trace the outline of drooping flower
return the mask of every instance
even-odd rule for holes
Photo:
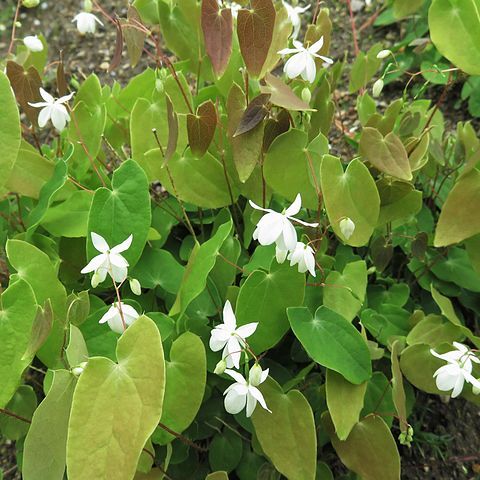
[[[375,81],[372,88],[372,94],[374,98],[378,98],[380,95],[382,91],[384,86],[384,82],[383,79],[380,78]]]
[[[227,299],[223,311],[223,323],[217,326],[212,330],[209,344],[212,351],[216,352],[223,348],[222,357],[226,362],[226,366],[230,368],[234,366],[239,369],[241,354],[245,343],[245,339],[252,335],[259,324],[255,322],[246,324],[237,328],[235,316],[230,302]]]
[[[33,35],[29,36],[26,36],[23,40],[24,45],[32,52],[39,52],[43,51],[44,47],[43,43],[42,42],[38,37],[37,35],[31,36]]]
[[[294,7],[285,1],[282,2],[287,12],[291,24],[292,22],[293,30],[291,37],[294,39],[297,39],[301,26],[301,15],[310,8],[310,4],[304,7],[298,6],[298,5]]]
[[[72,97],[73,93],[56,99],[42,88],[40,88],[40,94],[44,100],[44,102],[30,103],[29,101],[29,105],[36,108],[42,108],[38,117],[38,124],[42,129],[46,124],[50,119],[55,128],[60,132],[65,128],[66,124],[70,119],[67,109],[64,104],[68,102]]]
[[[299,192],[294,201],[284,212],[280,213],[270,209],[265,209],[250,201],[250,205],[255,209],[267,212],[259,221],[253,233],[253,239],[258,240],[261,245],[270,245],[275,243],[280,251],[289,251],[295,248],[297,241],[297,234],[291,221],[297,222],[305,226],[314,227],[318,226],[318,223],[308,223],[293,217],[301,210],[301,196]]]
[[[448,391],[452,390],[451,397],[454,398],[461,394],[465,382],[469,383],[475,388],[480,389],[480,381],[474,378],[471,373],[473,368],[472,361],[480,365],[480,359],[466,346],[457,342],[453,342],[454,350],[447,352],[443,354],[439,354],[432,349],[430,350],[431,354],[440,359],[445,360],[447,364],[437,369],[433,375],[436,381],[437,389],[444,391]]]
[[[97,283],[104,282],[108,273],[116,283],[121,283],[127,278],[128,265],[128,261],[120,254],[129,248],[133,239],[133,234],[121,243],[111,248],[103,237],[92,231],[91,234],[92,242],[96,250],[101,254],[96,256],[81,270],[82,275],[94,271]]]
[[[234,415],[240,412],[246,407],[246,418],[251,416],[258,402],[263,408],[271,413],[266,404],[264,397],[257,387],[267,379],[269,370],[262,371],[260,366],[256,364],[250,371],[248,381],[239,373],[233,370],[226,369],[224,372],[234,379],[235,383],[228,387],[224,393],[225,398],[224,403],[226,411]]]
[[[333,60],[327,57],[318,54],[317,52],[322,48],[324,41],[323,36],[316,42],[307,48],[300,42],[294,39],[293,43],[295,48],[286,48],[279,51],[278,53],[283,55],[290,54],[295,54],[288,59],[284,66],[284,71],[289,78],[295,78],[301,75],[303,79],[313,83],[316,76],[316,70],[315,57],[321,59],[324,63],[332,64]]]
[[[341,220],[339,224],[340,230],[342,234],[345,238],[347,240],[352,236],[355,230],[355,223],[348,217],[346,217]]]
[[[113,303],[109,309],[102,317],[99,321],[100,325],[107,322],[111,330],[117,333],[122,334],[128,326],[129,326],[140,316],[136,310],[131,306],[124,303],[120,303],[120,308],[118,303]],[[121,319],[123,314],[123,320]]]
[[[288,250],[284,250],[278,247],[278,245],[277,244],[275,254],[277,262],[280,264],[282,264],[286,259],[289,252]]]
[[[315,254],[313,249],[308,245],[302,242],[297,242],[295,249],[290,252],[287,258],[290,260],[290,266],[298,265],[298,270],[300,273],[304,273],[308,270],[310,274],[314,277],[316,276],[315,269]]]
[[[72,22],[76,22],[77,29],[80,34],[84,35],[88,33],[94,34],[96,30],[96,22],[103,26],[103,24],[94,14],[87,12],[81,12],[73,18]]]
[[[392,52],[388,49],[384,49],[379,52],[376,57],[378,59],[384,59],[388,57],[388,56],[392,54]]]

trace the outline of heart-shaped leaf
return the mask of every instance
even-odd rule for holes
[[[355,384],[359,384],[369,379],[372,373],[370,354],[366,343],[357,329],[342,316],[324,306],[320,306],[313,317],[308,307],[291,307],[287,309],[288,316],[293,332],[312,359],[318,363],[341,374],[348,381]]]
[[[196,115],[190,114],[187,115],[187,123],[188,139],[191,151],[195,156],[200,157],[205,154],[213,139],[217,122],[217,115],[215,106],[211,100],[209,100],[198,107]]]
[[[362,132],[360,139],[359,151],[363,158],[369,162],[373,167],[386,174],[404,180],[408,181],[412,179],[411,169],[407,153],[405,148],[398,136],[391,132],[384,137],[380,131],[375,128],[369,127],[365,127]]]
[[[75,388],[68,429],[67,450],[67,477],[79,480],[90,480],[94,478],[100,480],[129,480],[133,478],[139,457],[146,442],[156,427],[161,417],[165,382],[165,368],[161,338],[155,323],[147,317],[141,316],[129,327],[118,341],[117,350],[118,364],[104,357],[95,357],[90,359]]]
[[[282,389],[271,377],[259,387],[272,414],[257,406],[255,410],[252,419],[256,435],[263,450],[278,471],[290,480],[314,480],[316,472],[317,442],[315,424],[312,410],[307,400],[298,390],[292,390],[286,394],[282,390]]]

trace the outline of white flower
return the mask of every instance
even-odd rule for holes
[[[94,247],[101,253],[93,258],[81,271],[82,274],[91,272],[95,272],[96,282],[99,283],[104,282],[108,273],[116,283],[121,283],[127,278],[128,261],[119,253],[126,251],[130,246],[133,239],[133,235],[131,235],[124,241],[111,249],[104,238],[92,231],[91,236]]]
[[[372,94],[374,98],[378,98],[380,95],[382,91],[384,86],[384,82],[383,79],[377,79],[374,83],[372,89]]]
[[[122,303],[120,304],[121,308],[121,313],[118,303],[113,303],[109,309],[102,317],[99,321],[100,325],[101,324],[108,322],[110,329],[116,333],[122,334],[128,326],[129,326],[140,316],[136,310],[132,306]],[[123,321],[122,318],[122,313],[123,315]]]
[[[278,244],[276,247],[276,251],[275,253],[277,262],[280,264],[282,264],[286,259],[289,252],[288,250],[284,250],[278,247]]]
[[[230,368],[234,366],[239,369],[241,353],[245,344],[245,339],[252,335],[256,329],[259,323],[249,323],[237,328],[236,323],[236,319],[230,302],[227,299],[223,311],[223,324],[218,325],[212,330],[209,344],[212,351],[216,352],[223,348],[222,357],[226,362],[226,366]]]
[[[65,128],[66,124],[70,119],[69,114],[64,104],[72,98],[73,93],[62,97],[58,99],[56,99],[42,88],[40,88],[40,94],[45,101],[36,103],[29,103],[29,105],[38,108],[42,108],[38,117],[38,124],[42,129],[46,124],[50,119],[55,128],[60,132]]]
[[[355,228],[355,224],[349,217],[345,217],[347,218],[342,219],[339,224],[340,230],[342,234],[345,238],[347,240],[353,235]]]
[[[43,43],[42,42],[38,37],[37,35],[33,36],[26,36],[23,40],[24,45],[32,52],[39,52],[43,51],[44,47]]]
[[[258,240],[261,245],[269,245],[275,243],[279,250],[286,251],[295,249],[297,241],[297,234],[291,220],[295,221],[305,226],[316,227],[319,223],[307,223],[293,217],[301,210],[301,196],[299,192],[292,204],[284,212],[280,213],[274,211],[270,209],[263,209],[250,200],[250,205],[255,209],[267,212],[259,221],[253,234],[253,239]]]
[[[94,14],[87,12],[81,12],[75,16],[72,22],[76,22],[78,31],[83,35],[89,33],[95,33],[96,29],[96,22],[103,26],[103,24]]]
[[[224,402],[225,408],[227,412],[234,415],[238,413],[246,407],[246,417],[250,417],[254,410],[258,401],[263,408],[271,413],[267,406],[264,398],[257,386],[265,381],[268,376],[269,369],[262,371],[259,375],[254,371],[255,367],[250,370],[248,383],[245,378],[239,373],[235,371],[227,369],[225,373],[232,377],[236,382],[227,388],[224,393],[225,397]]]
[[[298,270],[300,273],[304,273],[308,270],[313,277],[317,276],[316,275],[315,270],[315,255],[314,250],[310,246],[305,244],[302,242],[297,242],[295,249],[289,253],[288,258],[291,266],[298,264]]]
[[[227,6],[228,9],[230,7],[233,18],[237,18],[238,14],[238,11],[242,9],[243,7],[239,4],[235,2],[230,2]],[[221,0],[217,0],[219,6],[222,7],[223,7],[223,3]]]
[[[285,1],[282,2],[287,12],[289,19],[292,24],[293,28],[292,38],[297,39],[301,26],[301,14],[310,8],[310,4],[304,7],[296,6],[294,7]]]
[[[317,54],[317,52],[322,48],[324,41],[322,36],[317,42],[307,48],[304,47],[301,42],[294,40],[293,41],[295,48],[287,48],[279,51],[278,53],[284,55],[294,53],[285,64],[284,67],[284,71],[289,78],[295,78],[301,75],[303,79],[313,83],[316,76],[316,72],[315,57],[322,59],[325,63],[332,64],[333,60],[327,57]]]
[[[451,397],[455,398],[462,392],[465,381],[471,384],[475,388],[480,389],[480,382],[471,375],[473,367],[472,362],[480,364],[480,360],[469,348],[462,344],[457,342],[453,342],[453,346],[457,349],[443,354],[439,354],[432,349],[430,350],[431,354],[449,363],[436,370],[433,376],[436,380],[437,389],[444,391],[448,391],[452,390]]]

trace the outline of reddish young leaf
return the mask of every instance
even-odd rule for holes
[[[251,0],[252,9],[243,9],[238,12],[237,26],[237,30],[241,53],[248,71],[253,76],[257,77],[260,73],[268,55],[269,49],[272,42],[276,13],[272,0]]]
[[[267,73],[265,77],[266,86],[265,84],[260,87],[261,93],[266,94],[270,94],[270,102],[275,105],[289,110],[300,111],[314,111],[314,109],[310,108],[309,104],[305,102],[296,95],[291,88],[287,85],[279,78]]]
[[[115,70],[119,65],[121,60],[123,48],[123,33],[121,24],[119,20],[115,18],[116,34],[116,40],[115,51],[111,62],[109,68],[109,72]]]
[[[11,84],[17,100],[32,124],[36,126],[38,117],[39,109],[32,107],[28,104],[29,102],[33,103],[43,101],[40,95],[39,90],[42,85],[42,82],[38,71],[31,65],[26,72],[22,66],[12,61],[8,61],[6,72]]]
[[[232,44],[233,24],[231,8],[220,9],[217,0],[202,0],[201,22],[205,43],[206,51],[211,61],[214,72],[217,77],[220,77],[226,69],[232,50]]]
[[[56,74],[56,80],[57,92],[59,96],[60,97],[64,96],[68,94],[68,86],[65,74],[64,69],[63,59],[61,58],[58,64]]]
[[[263,141],[263,151],[267,152],[274,139],[283,133],[288,131],[290,127],[290,116],[287,110],[282,109],[275,118],[271,118],[266,121],[265,125]]]
[[[190,114],[187,115],[187,124],[188,138],[191,150],[194,155],[200,157],[204,155],[208,148],[213,138],[217,122],[217,115],[215,106],[211,100],[209,100],[198,107],[196,115]]]
[[[265,117],[268,113],[269,110],[267,105],[269,104],[270,94],[261,94],[254,98],[250,103],[244,112],[241,118],[237,128],[233,136],[236,137],[245,133],[251,130],[257,126]]]

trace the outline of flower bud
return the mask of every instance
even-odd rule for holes
[[[74,376],[79,377],[83,372],[87,365],[87,362],[82,362],[71,370]]]
[[[262,369],[258,363],[255,363],[253,367],[251,369],[249,375],[249,381],[251,385],[256,386],[260,384],[261,382],[262,373]]]
[[[85,12],[89,13],[91,12],[93,7],[92,2],[91,0],[84,0],[84,6],[83,8]]]
[[[135,278],[131,278],[129,281],[131,291],[136,295],[141,295],[142,291],[141,290],[141,286],[140,282],[136,279]]]
[[[378,98],[381,93],[383,89],[384,85],[384,81],[382,79],[378,79],[373,85],[372,90],[373,97]]]
[[[393,53],[390,50],[386,49],[385,50],[381,50],[377,55],[377,59],[383,59],[387,57]]]
[[[40,0],[22,0],[22,6],[28,8],[33,8],[38,6],[40,2]]]
[[[92,288],[96,288],[101,282],[101,278],[97,271],[93,273],[91,280],[91,284]]]
[[[309,104],[311,100],[311,91],[306,87],[304,87],[301,93],[301,97],[303,101]]]
[[[347,240],[353,235],[355,228],[355,224],[349,217],[345,217],[347,218],[342,219],[339,224],[340,230],[342,234],[345,238]]]
[[[18,22],[15,22],[15,27],[17,28],[21,28],[22,25],[20,21],[16,21]]]
[[[479,395],[480,393],[480,388],[479,388],[474,385],[472,385],[472,393],[475,395]],[[480,379],[476,379],[479,380],[480,382]]]
[[[214,370],[215,375],[219,375],[223,374],[227,366],[226,363],[227,362],[223,359],[217,363],[217,364]]]

